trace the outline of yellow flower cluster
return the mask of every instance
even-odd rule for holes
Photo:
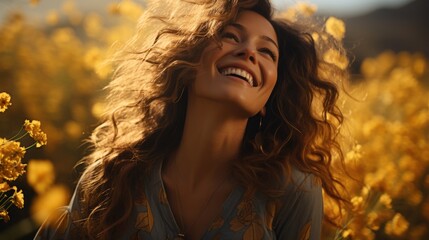
[[[7,182],[3,182],[1,183],[0,184],[0,219],[3,219],[4,222],[8,222],[10,219],[10,217],[8,213],[8,208],[13,204],[17,207],[22,209],[24,206],[24,196],[21,189],[19,192],[15,186],[10,187]],[[13,196],[9,196],[5,193],[9,191],[13,191],[15,192],[11,195]]]
[[[10,187],[7,182],[4,182],[0,183],[0,218],[5,222],[9,222],[10,218],[8,211],[9,208],[12,204],[21,209],[24,207],[24,195],[21,190],[18,191],[16,186],[14,186]],[[10,196],[6,193],[13,190],[13,194]]]
[[[326,21],[324,27],[325,32],[321,33],[321,40],[319,40],[319,34],[313,32],[313,36],[316,36],[316,41],[318,42],[329,41],[329,35],[335,41],[341,42],[345,35],[345,23],[341,20],[337,18],[333,17],[329,17]],[[339,49],[330,48],[326,49],[323,55],[323,60],[330,64],[337,66],[340,70],[346,70],[349,66],[349,61],[347,56],[344,52]]]
[[[8,17],[3,20],[4,24],[0,27],[0,69],[3,75],[12,77],[9,81],[5,82],[7,91],[18,96],[23,106],[15,111],[28,118],[41,120],[50,138],[50,143],[42,154],[49,154],[49,158],[61,159],[62,163],[57,170],[63,175],[69,174],[75,163],[81,156],[66,146],[77,146],[89,131],[103,111],[103,104],[98,100],[105,97],[100,94],[94,94],[98,88],[100,90],[111,73],[111,63],[107,63],[103,60],[107,58],[116,50],[110,48],[114,43],[120,48],[119,42],[128,40],[134,31],[135,24],[142,11],[141,3],[125,0],[111,5],[110,18],[106,20],[106,13],[83,13],[75,5],[74,1],[67,1],[59,8],[48,12],[43,19],[29,20],[20,13],[10,13]],[[47,201],[51,202],[53,208],[66,204],[69,197],[67,186],[55,185],[55,171],[52,164],[47,161],[31,160],[27,167],[28,173],[27,178],[29,183],[38,194],[31,209],[34,219],[39,223],[48,214],[47,207]],[[39,147],[46,144],[46,134],[40,130],[40,121],[26,121],[23,128],[36,142],[34,146]],[[10,104],[10,99],[1,94],[0,110],[5,110]],[[44,21],[50,30],[46,31],[41,21]],[[30,1],[33,5],[37,5],[40,1]],[[0,125],[0,130],[9,130]],[[23,137],[23,133],[17,137]]]
[[[429,74],[426,68],[427,60],[420,54],[412,54],[404,52],[396,53],[390,51],[381,54],[374,58],[368,58],[362,64],[362,72],[364,79],[360,79],[359,84],[351,86],[351,94],[361,101],[347,100],[342,112],[347,113],[348,120],[345,127],[357,142],[345,155],[348,172],[359,181],[351,180],[344,176],[339,176],[345,184],[351,195],[352,208],[347,217],[342,219],[344,228],[337,232],[336,239],[362,239],[366,240],[381,239],[427,239],[429,235],[429,227],[425,224],[429,219],[429,163],[429,89],[426,84]],[[327,213],[336,211],[328,206]]]
[[[24,208],[24,195],[22,190],[18,190],[16,186],[10,186],[8,182],[16,180],[19,176],[24,175],[26,164],[21,163],[27,149],[31,148],[32,146],[26,148],[21,146],[20,140],[28,134],[35,140],[37,145],[45,145],[47,140],[46,134],[40,129],[40,121],[28,121],[27,119],[22,127],[28,132],[22,135],[20,130],[20,132],[10,139],[0,138],[0,219],[2,219],[6,222],[10,220],[8,209],[12,204],[19,208]],[[7,96],[9,102],[11,97],[6,93],[2,93],[3,96]],[[15,192],[11,195],[8,195],[7,193],[12,190]]]
[[[36,223],[41,224],[60,207],[65,205],[69,202],[70,194],[69,190],[66,186],[59,184],[55,184],[55,170],[51,160],[31,159],[28,164],[27,171],[28,169],[27,180],[30,186],[35,190],[38,195],[33,201],[30,209],[31,217]]]
[[[1,92],[0,95],[0,112],[5,112],[6,109],[7,111],[8,106],[12,105],[11,104],[11,98],[9,94],[5,92]]]
[[[317,6],[304,2],[299,2],[289,7],[278,15],[280,17],[287,20],[292,23],[298,22],[303,23],[310,29],[306,30],[311,32],[311,35],[317,46],[320,49],[323,60],[327,63],[335,66],[342,70],[346,70],[349,66],[349,61],[345,52],[341,49],[332,48],[333,45],[338,46],[338,44],[331,44],[341,42],[345,36],[346,29],[345,24],[342,20],[334,17],[330,17],[325,21],[323,26],[319,26],[317,21],[313,16],[317,10]],[[330,74],[325,71],[321,70],[321,75]],[[329,80],[331,76],[324,76]]]
[[[306,2],[297,2],[297,3],[287,8],[287,10],[280,13],[280,17],[287,20],[291,22],[295,22],[302,17],[309,17],[313,16],[316,12],[317,10],[317,6],[313,4]]]
[[[20,190],[15,192],[12,198],[12,203],[19,208],[23,208],[24,206],[24,193],[23,195],[22,190]]]
[[[347,68],[349,63],[347,57],[338,51],[334,49],[329,49],[324,53],[323,58],[326,62],[337,66],[338,68],[343,69],[343,70]]]
[[[25,172],[25,166],[27,165],[21,163],[21,160],[24,156],[26,149],[20,146],[20,142],[5,140],[7,139],[0,139],[0,182],[7,181],[13,181]]]
[[[22,107],[15,109],[14,117],[21,116],[41,120],[44,128],[50,137],[50,143],[42,154],[49,154],[49,158],[62,160],[59,170],[60,174],[69,174],[75,163],[81,156],[66,146],[78,146],[82,140],[103,112],[102,94],[94,94],[98,88],[100,90],[111,73],[111,64],[103,61],[116,51],[112,46],[114,42],[118,47],[122,47],[118,43],[129,39],[133,32],[135,24],[142,11],[141,3],[125,0],[111,5],[111,16],[108,20],[105,13],[83,13],[75,5],[74,1],[65,1],[61,7],[50,11],[40,19],[28,19],[20,13],[11,12],[3,19],[0,29],[0,70],[3,76],[8,76],[9,81],[2,81],[2,88],[19,98]],[[52,199],[52,207],[66,204],[69,197],[67,186],[55,185],[55,171],[50,161],[30,161],[28,166],[17,164],[18,153],[14,159],[10,153],[12,148],[19,149],[24,153],[31,147],[20,147],[28,141],[17,142],[28,135],[35,140],[34,146],[39,147],[48,143],[45,132],[41,131],[41,125],[39,121],[26,120],[22,129],[16,136],[10,139],[1,139],[1,173],[8,179],[16,178],[28,168],[27,180],[38,194],[35,200],[37,207],[31,207],[34,216],[44,216],[50,212],[45,210],[47,199]],[[5,187],[8,182],[1,182],[3,191],[0,197],[6,205],[0,205],[0,219],[9,220],[7,208],[10,204],[22,206],[18,200],[23,192],[17,190],[13,195],[11,188]],[[10,95],[0,90],[0,112],[4,112],[11,104]],[[13,117],[5,116],[7,125],[15,123]],[[0,125],[1,132],[10,131],[10,126]],[[30,4],[37,8],[40,1],[30,0]],[[36,221],[42,221],[42,217],[35,217]],[[44,23],[51,29],[46,31]],[[2,164],[7,160],[7,164]]]
[[[33,187],[33,188],[38,194],[42,194],[51,187],[55,180],[55,174],[54,167],[51,161],[47,160],[36,160],[34,159],[29,161],[27,168],[27,180],[29,185]]]
[[[58,208],[67,204],[70,200],[70,191],[66,186],[62,185],[56,184],[47,189],[47,191],[42,194],[37,196],[34,201],[32,205],[30,210],[32,219],[38,224],[42,224],[48,217],[55,213]],[[56,218],[51,218],[54,220]]]
[[[386,224],[386,233],[393,236],[400,236],[404,234],[407,230],[409,226],[409,224],[407,220],[399,213],[397,213],[393,218],[393,219]]]
[[[31,137],[36,141],[36,147],[39,147],[47,144],[47,136],[41,129],[41,125],[40,121],[34,120],[30,122],[29,120],[25,120],[24,124],[24,128],[30,136]]]
[[[329,17],[326,22],[325,24],[326,32],[338,40],[342,40],[344,38],[345,34],[345,23],[341,20],[334,17]]]
[[[24,208],[24,196],[21,189],[19,192],[15,186],[10,187],[8,181],[12,181],[16,179],[20,176],[25,173],[25,164],[21,164],[21,160],[24,156],[25,152],[25,148],[21,147],[19,142],[14,141],[10,141],[0,137],[0,219],[4,219],[2,220],[6,222],[10,219],[7,209],[13,204],[19,208]],[[13,190],[14,192],[11,197],[6,193]]]

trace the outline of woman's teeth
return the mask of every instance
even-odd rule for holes
[[[246,81],[253,87],[254,85],[253,78],[251,74],[244,70],[239,68],[232,67],[228,67],[221,70],[221,74],[227,76],[235,76],[240,78]]]

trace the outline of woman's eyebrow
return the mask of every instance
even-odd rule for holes
[[[265,35],[263,35],[259,37],[265,40],[274,44],[277,48],[277,49],[279,48],[276,42],[271,38]],[[230,26],[232,26],[240,30],[240,31],[244,31],[247,29],[244,26],[238,23],[231,23]]]

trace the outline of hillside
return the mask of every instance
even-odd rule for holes
[[[389,49],[397,52],[401,51],[418,52],[422,52],[427,58],[429,54],[429,15],[427,11],[429,10],[429,1],[425,0],[416,0],[400,8],[382,9],[377,10],[368,14],[356,17],[344,19],[347,27],[347,33],[344,42],[347,48],[356,59],[352,70],[356,72],[359,65],[363,58],[377,55],[381,52]]]

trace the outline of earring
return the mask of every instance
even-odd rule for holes
[[[259,116],[259,128],[257,133],[255,137],[255,142],[258,143],[259,143],[259,149],[263,154],[267,155],[263,147],[263,142],[262,135],[261,130],[262,132],[263,117],[261,113]]]

